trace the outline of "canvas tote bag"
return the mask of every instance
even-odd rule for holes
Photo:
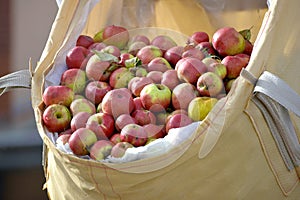
[[[300,48],[300,42],[296,40],[300,34],[297,12],[300,4],[298,0],[282,1],[268,1],[269,5],[267,9],[238,4],[234,1],[190,1],[170,0],[148,1],[112,1],[64,0],[61,4],[42,55],[35,69],[17,72],[0,83],[2,89],[19,86],[32,88],[32,106],[35,114],[37,128],[44,143],[43,162],[46,180],[44,187],[48,191],[49,199],[210,199],[300,199],[299,179],[300,175],[300,144],[299,96],[300,92],[299,76],[300,68],[296,58]],[[253,27],[254,49],[249,64],[235,83],[229,94],[220,100],[206,118],[194,128],[193,132],[179,145],[157,156],[124,163],[104,163],[80,158],[60,151],[55,145],[43,126],[41,117],[44,107],[42,100],[42,93],[45,86],[57,83],[57,74],[62,73],[63,69],[57,69],[53,74],[53,68],[72,46],[76,37],[81,33],[92,35],[107,24],[119,24],[131,28],[153,26],[171,29],[189,35],[194,31],[203,30],[211,33],[221,26],[231,25],[241,29]],[[184,128],[181,133],[185,133]]]

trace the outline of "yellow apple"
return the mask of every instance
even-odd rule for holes
[[[188,110],[188,116],[194,121],[202,121],[208,114],[217,102],[218,100],[217,98],[207,97],[196,97],[189,103]]]

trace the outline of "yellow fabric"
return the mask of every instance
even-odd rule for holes
[[[45,48],[34,74],[32,82],[32,105],[35,112],[37,126],[46,148],[44,154],[45,163],[44,167],[46,180],[45,186],[51,200],[72,199],[144,199],[230,199],[279,199],[300,199],[300,192],[299,179],[295,170],[288,171],[285,166],[263,116],[251,101],[253,86],[241,77],[235,83],[231,91],[226,98],[222,99],[189,139],[180,146],[160,156],[143,160],[120,164],[106,164],[80,158],[60,152],[47,136],[41,122],[41,114],[44,108],[41,97],[44,83],[44,77],[51,68],[56,57],[78,25],[78,20],[83,18],[82,13],[90,1],[86,0],[77,1],[71,0],[64,0],[52,28]],[[255,46],[250,62],[247,69],[257,77],[265,70],[272,72],[287,82],[300,95],[299,74],[300,70],[297,55],[300,50],[300,43],[298,39],[300,28],[297,15],[300,2],[296,0],[285,1],[273,0],[269,9],[251,9],[219,11],[218,15],[208,12],[195,1],[167,0],[154,0],[150,2],[153,9],[151,21],[146,22],[147,26],[153,26],[170,28],[188,35],[197,30],[203,30],[211,33],[220,26],[231,25],[241,29],[253,27]],[[131,24],[129,27],[140,27],[139,19],[134,19],[129,23],[121,16],[130,14],[121,9],[136,10],[137,1],[117,1],[101,0],[94,8],[86,20],[83,33],[93,35],[106,24],[115,20],[116,24]],[[292,119],[298,136],[300,136],[300,119],[292,115]],[[219,21],[215,21],[217,16],[223,16]]]

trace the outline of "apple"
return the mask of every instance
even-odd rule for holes
[[[130,38],[128,44],[130,45],[135,42],[142,42],[146,44],[147,45],[151,44],[150,43],[150,40],[147,36],[142,34],[137,34],[139,35],[134,35],[134,36]]]
[[[182,58],[189,57],[193,57],[198,59],[201,60],[206,57],[205,56],[205,55],[200,49],[196,48],[190,48],[186,50],[182,53]]]
[[[90,51],[86,48],[82,46],[76,46],[67,52],[66,59],[66,64],[69,69],[72,68],[79,68],[84,69],[88,58],[89,58],[88,56],[90,53]]]
[[[93,55],[89,60],[86,66],[86,73],[87,77],[89,80],[100,81],[108,81],[109,77],[110,77],[111,71],[109,71],[110,66],[111,68],[111,63],[108,61],[101,61],[98,57],[97,55]]]
[[[80,112],[87,112],[91,114],[97,113],[96,112],[96,108],[94,104],[92,102],[85,98],[81,98],[73,100],[71,104],[70,105],[70,109],[73,116]]]
[[[160,125],[154,124],[148,123],[150,124],[143,125],[144,129],[147,133],[148,141],[151,138],[155,139],[162,138],[166,135],[165,126],[166,125]]]
[[[174,110],[169,113],[165,121],[165,124],[168,122],[171,117],[177,114],[183,114],[188,115],[188,111],[183,109],[176,109],[178,110]]]
[[[178,109],[182,109],[187,110],[189,104],[191,100],[199,96],[199,93],[197,89],[193,84],[187,83],[181,83],[174,88],[172,94],[172,100],[171,100],[173,108],[177,110]]]
[[[68,107],[74,99],[74,94],[73,90],[66,86],[63,86],[60,85],[56,86],[48,86],[44,91],[42,97],[43,101],[46,106],[48,106],[52,104],[59,104],[64,105]]]
[[[212,72],[206,72],[200,76],[197,82],[197,88],[201,96],[206,96],[215,97],[219,94],[224,90],[224,84],[222,79],[216,74]]]
[[[107,45],[107,46],[101,49],[101,53],[102,52],[106,53],[111,54],[117,57],[120,57],[121,53],[120,49],[118,47],[111,45]]]
[[[98,141],[94,143],[90,149],[90,157],[95,160],[99,161],[103,160],[109,156],[111,152],[113,145],[113,143],[108,140],[98,140]]]
[[[108,25],[110,26],[106,26],[103,30],[102,36],[104,44],[111,45],[118,47],[119,49],[123,49],[127,44],[129,40],[129,34],[128,30],[124,27],[113,25]]]
[[[112,157],[119,158],[123,157],[125,153],[128,148],[132,148],[135,147],[131,144],[127,142],[120,142],[118,143],[113,146],[110,154]]]
[[[208,114],[217,102],[218,100],[217,98],[207,97],[195,97],[190,103],[188,107],[188,116],[194,121],[202,121]]]
[[[201,60],[207,67],[208,68],[210,68],[213,64],[217,64],[221,62],[221,60],[220,60],[215,57],[211,56],[209,56],[205,57],[205,58]]]
[[[126,62],[127,61],[128,63],[128,60],[135,58],[133,55],[127,52],[122,52],[119,57],[120,59],[119,58],[119,62],[118,64],[124,67],[127,67]]]
[[[87,35],[79,35],[79,37],[78,37],[76,42],[76,46],[80,46],[84,47],[88,49],[90,45],[92,45],[94,43],[94,39],[91,37]]]
[[[134,97],[133,100],[134,106],[134,110],[143,109],[144,109],[144,108],[141,101],[140,97]]]
[[[112,72],[109,78],[109,84],[112,88],[116,89],[121,88],[127,88],[128,86],[129,81],[133,78],[134,78],[134,75],[128,68],[124,67],[120,67]]]
[[[114,133],[109,140],[115,145],[116,144],[120,142],[121,142],[121,137],[120,133]]]
[[[231,79],[229,80],[224,83],[225,85],[225,89],[226,93],[230,93],[229,92],[231,89],[233,84],[236,79]]]
[[[192,84],[196,84],[197,81],[200,76],[201,75],[207,71],[207,68],[205,64],[200,60],[196,58],[190,57],[185,57],[187,58],[183,58],[176,63],[175,69],[177,69],[177,75],[180,80],[184,82],[187,82]]]
[[[116,118],[115,123],[115,127],[117,131],[121,131],[125,125],[126,126],[128,124],[137,124],[137,120],[129,114],[122,114]]]
[[[177,113],[179,114],[176,114],[170,117],[166,124],[166,132],[168,133],[170,129],[174,128],[178,128],[186,126],[192,123],[193,121],[188,115],[181,113]]]
[[[80,112],[78,113],[72,117],[70,124],[71,128],[71,129],[73,132],[78,129],[81,128],[82,128],[86,127],[86,123],[88,119],[91,115],[90,113],[86,112]]]
[[[168,108],[171,102],[171,91],[167,86],[160,84],[151,83],[151,84],[146,85],[142,90],[140,94],[140,96],[143,107],[147,109],[147,110],[151,110],[154,112],[158,112]]]
[[[114,132],[115,123],[114,118],[110,115],[106,113],[95,113],[89,117],[86,123],[86,127],[93,131],[96,135],[98,139],[98,140],[103,139],[107,139],[111,137]]]
[[[112,88],[107,82],[101,81],[92,81],[88,83],[85,89],[85,94],[86,98],[95,104],[98,104],[103,101],[102,100],[105,95],[108,91],[112,90]]]
[[[74,91],[75,94],[78,94],[83,92],[86,85],[87,78],[84,70],[76,68],[71,68],[73,69],[68,69],[62,73],[64,74],[61,75],[60,84],[60,85],[69,87],[70,88]]]
[[[81,156],[88,155],[90,147],[97,141],[97,138],[94,132],[87,128],[79,128],[70,136],[69,140],[69,144],[70,148],[75,155]]]
[[[225,27],[218,29],[213,35],[212,40],[212,44],[214,48],[220,55],[224,57],[230,55],[235,55],[241,53],[245,50],[245,40],[243,36],[236,29],[232,27]]]
[[[148,45],[144,47],[143,47],[136,53],[136,57],[140,59],[142,63],[143,64],[147,64],[152,60],[157,57],[161,57],[163,56],[163,52],[156,46],[152,45]]]
[[[163,54],[169,49],[175,46],[177,46],[176,42],[169,36],[165,35],[158,35],[154,37],[151,42],[151,45],[157,46],[163,53]]]
[[[122,129],[120,133],[121,137],[121,140],[124,142],[128,142],[134,146],[136,147],[145,145],[145,144],[147,141],[147,133],[143,127],[137,124],[128,124]]]
[[[107,46],[105,43],[101,42],[96,42],[92,44],[91,44],[88,49],[91,51],[95,50],[100,51]]]
[[[128,53],[132,54],[132,55],[136,56],[137,54],[143,47],[148,46],[147,44],[141,41],[136,41],[129,45],[128,49]]]
[[[138,109],[140,110],[136,110],[132,112],[131,116],[135,119],[137,125],[138,124],[142,126],[148,124],[155,124],[156,122],[156,117],[153,112],[149,111],[150,110]]]
[[[166,71],[162,74],[161,84],[165,85],[171,90],[172,90],[179,84],[180,84],[181,81],[179,79],[177,75],[177,71],[175,69],[171,69]]]
[[[184,47],[182,46],[175,46],[170,48],[163,54],[165,55],[163,55],[166,60],[173,66],[175,66],[178,61],[182,58],[182,54],[184,50]]]
[[[102,101],[102,111],[105,113],[107,113],[113,116],[114,118],[115,119],[122,114],[130,114],[134,109],[134,105],[133,98],[129,90],[124,88],[119,88],[121,89],[115,89],[108,92],[107,93],[104,97]]]
[[[96,32],[96,33],[93,37],[95,43],[99,43],[103,41],[103,31],[104,29],[99,30],[101,31]]]
[[[170,114],[171,113],[164,111],[160,111],[162,112],[157,112],[155,113],[156,119],[156,124],[159,125],[165,125],[166,123],[166,121],[168,117]]]
[[[218,75],[221,79],[224,79],[227,75],[227,70],[226,66],[222,63],[214,63],[212,64],[207,67],[208,71],[213,72]]]
[[[48,130],[48,131],[53,132],[61,132],[69,128],[71,119],[71,114],[69,110],[66,106],[59,104],[52,104],[47,107],[46,108],[43,113],[42,118],[44,124]]]
[[[56,142],[56,144],[60,144],[59,143],[64,145],[68,143],[69,141],[69,139],[72,134],[70,133],[66,133],[64,134],[60,134],[57,139]]]
[[[211,42],[202,42],[198,44],[194,47],[200,50],[204,53],[205,56],[216,55],[216,51],[213,46]]]
[[[249,40],[245,40],[245,48],[243,54],[246,54],[250,56],[252,53],[253,49],[253,45]]]
[[[147,66],[147,70],[148,72],[153,71],[159,71],[164,72],[170,69],[172,69],[172,68],[170,64],[165,58],[161,57],[157,57],[153,59],[149,62]]]
[[[244,69],[248,64],[249,60],[249,56],[245,54],[236,54],[238,55],[230,56],[226,56],[226,57],[222,59],[221,63],[225,65],[226,67],[227,72],[227,76],[226,77],[230,79],[237,78],[239,75],[243,67]]]
[[[192,43],[192,44],[196,45],[202,42],[209,42],[209,36],[206,32],[200,31],[196,31],[198,32],[194,32],[188,39],[188,43]]]
[[[153,80],[151,78],[147,77],[133,77],[135,78],[131,79],[128,85],[128,88],[135,97],[141,96],[140,95],[140,93],[144,86],[149,85],[147,84],[153,83]]]
[[[146,76],[146,77],[151,79],[153,82],[153,83],[160,84],[162,79],[163,72],[159,71],[150,71]]]

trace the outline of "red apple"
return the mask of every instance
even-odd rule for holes
[[[179,79],[177,75],[177,71],[174,69],[169,70],[165,71],[162,75],[161,84],[165,85],[171,90],[172,90],[179,84],[180,84],[181,81]]]
[[[77,38],[76,45],[76,46],[80,46],[84,47],[88,49],[90,45],[92,45],[94,43],[94,39],[91,37],[87,35],[81,35]]]
[[[189,104],[191,100],[199,96],[199,93],[197,89],[193,84],[187,83],[182,83],[178,85],[173,89],[172,98],[172,100],[171,100],[173,108],[177,110],[178,109],[182,109],[187,110]]]
[[[111,136],[110,140],[114,145],[120,142],[121,142],[121,137],[120,133],[115,133]]]
[[[196,45],[202,42],[209,42],[209,36],[206,32],[200,31],[196,31],[198,32],[194,32],[188,39],[188,43],[192,43],[192,44]]]
[[[98,139],[107,139],[111,137],[114,132],[115,123],[114,118],[110,115],[106,113],[95,113],[89,117],[86,123],[86,127],[93,131],[96,135]]]
[[[74,154],[79,156],[88,155],[90,147],[97,141],[97,138],[94,132],[87,128],[79,128],[70,136],[69,140],[69,144],[70,148]]]
[[[110,154],[112,157],[119,158],[123,157],[127,149],[130,148],[134,147],[133,145],[127,142],[120,142],[118,143],[112,147],[111,153]]]
[[[168,131],[173,128],[178,128],[186,126],[192,123],[194,121],[189,117],[188,116],[188,115],[181,113],[180,114],[176,114],[170,117],[171,118],[167,121],[166,126],[166,132],[170,132]]]
[[[58,104],[50,104],[44,111],[42,117],[43,122],[47,129],[51,132],[58,132],[58,133],[65,130],[69,128],[71,119],[71,114],[69,110],[66,106]]]
[[[123,142],[128,142],[134,146],[136,147],[145,145],[145,144],[147,141],[147,133],[143,127],[139,125],[135,124],[128,124],[122,129],[120,135],[121,133],[121,138]]]
[[[166,86],[165,85],[152,83],[145,86],[142,90],[140,94],[140,96],[143,107],[147,109],[148,110],[152,110],[153,112],[157,112],[161,111],[165,109],[170,106],[171,100],[171,90]]]
[[[135,97],[134,99],[133,97],[134,106],[134,110],[143,109],[144,109],[144,108],[141,101],[140,97]]]
[[[235,55],[241,53],[245,50],[245,40],[244,38],[235,28],[231,27],[224,27],[219,29],[214,33],[212,38],[212,42],[214,49],[216,49],[219,54],[224,57],[230,55]]]
[[[82,98],[77,99],[73,100],[71,104],[70,105],[70,109],[73,116],[75,116],[77,113],[82,112],[87,112],[91,114],[97,113],[96,112],[96,108],[94,104],[90,101],[88,99]]]
[[[74,99],[74,94],[73,90],[66,86],[48,86],[44,91],[42,97],[43,101],[46,106],[48,106],[52,104],[59,104],[67,106],[69,106]]]
[[[141,126],[151,123],[151,124],[155,124],[156,122],[156,116],[151,111],[142,109],[138,109],[140,110],[135,110],[131,115],[135,120],[137,124],[141,125]]]
[[[146,44],[147,45],[151,44],[150,43],[150,39],[145,35],[139,34],[138,35],[134,35],[134,36],[130,38],[128,44],[130,45],[135,42],[142,42]]]
[[[244,69],[248,64],[249,60],[249,56],[245,54],[237,54],[239,55],[231,56],[227,56],[220,62],[226,66],[227,74],[227,76],[226,77],[230,79],[237,78],[239,75],[243,67]]]
[[[224,91],[224,85],[222,79],[216,74],[212,72],[206,72],[200,76],[197,82],[197,88],[201,96],[204,96],[215,97]]]
[[[163,54],[169,49],[175,46],[177,46],[176,42],[169,36],[165,35],[160,35],[156,36],[152,39],[151,44],[152,45],[157,46],[163,53]]]
[[[98,140],[98,141],[94,143],[90,149],[90,157],[95,160],[100,161],[106,158],[110,155],[113,145],[110,141],[106,140]]]
[[[102,101],[102,109],[104,113],[107,113],[113,116],[114,118],[115,119],[122,114],[130,114],[134,109],[134,105],[133,98],[129,90],[124,88],[119,88],[121,89],[115,89],[108,92],[104,97]]]
[[[66,56],[66,64],[69,69],[72,68],[79,68],[84,69],[88,58],[90,58],[87,56],[91,53],[90,52],[87,48],[80,46],[76,46],[69,50]]]
[[[164,72],[170,69],[172,69],[171,65],[170,64],[165,58],[161,57],[157,57],[153,59],[148,63],[147,67],[147,71],[149,72],[154,71],[159,71]]]
[[[121,131],[125,125],[126,126],[128,124],[137,124],[137,120],[129,114],[122,114],[116,118],[115,123],[115,127],[117,131]]]
[[[111,73],[111,71],[109,71],[110,66],[111,68],[111,63],[108,61],[101,61],[98,57],[97,55],[93,55],[89,60],[86,66],[86,73],[87,77],[89,80],[100,81],[106,81],[108,80]]]
[[[153,83],[153,80],[151,78],[147,77],[133,77],[135,78],[131,79],[128,85],[128,89],[130,90],[133,95],[137,97],[140,96],[140,93],[144,86],[149,85],[147,84]]]
[[[91,51],[95,50],[100,51],[107,46],[105,43],[101,42],[96,42],[92,44],[91,44],[88,49]]]
[[[102,34],[103,42],[108,45],[113,45],[119,48],[119,49],[123,49],[127,44],[129,40],[129,34],[128,30],[124,27],[114,25],[110,25],[106,27],[105,27]]]
[[[162,138],[166,135],[165,126],[166,125],[161,125],[153,124],[149,123],[151,124],[147,124],[143,126],[145,130],[147,133],[148,140],[150,139],[148,138],[159,139],[157,138]]]
[[[205,56],[216,55],[216,52],[214,48],[213,47],[211,42],[202,42],[198,44],[194,47],[200,50],[204,53]]]
[[[73,69],[67,69],[66,72],[65,70],[61,76],[60,85],[69,87],[70,88],[74,91],[75,94],[78,94],[83,92],[87,81],[86,74],[84,70],[76,68],[71,68]]]
[[[162,79],[163,72],[159,71],[150,71],[146,76],[146,77],[151,79],[153,82],[153,83],[160,84]]]
[[[95,104],[99,104],[108,91],[112,90],[112,88],[107,82],[99,81],[92,81],[88,83],[85,89],[85,95],[87,99],[88,99]]]
[[[57,145],[59,143],[64,145],[69,142],[69,139],[72,134],[71,133],[68,133],[64,134],[60,134],[57,139],[56,142]]]
[[[119,57],[120,57],[119,63],[117,63],[124,67],[128,67],[126,65],[126,61],[130,60],[131,59],[135,58],[133,55],[127,52],[122,52]]]
[[[205,55],[200,49],[196,48],[190,48],[186,50],[182,53],[182,56],[183,58],[188,57],[193,57],[198,59],[201,60],[206,57],[205,56]]]
[[[182,81],[187,82],[192,84],[196,84],[197,81],[200,76],[201,75],[207,71],[207,68],[205,64],[200,60],[196,58],[190,57],[185,57],[187,58],[183,58],[179,61],[177,63],[175,67],[176,70],[177,68],[177,72],[178,78]]]
[[[86,127],[86,123],[88,119],[91,115],[90,113],[86,112],[81,112],[77,113],[77,114],[72,117],[74,118],[72,118],[70,123],[71,129],[73,132],[78,129],[81,128],[82,128]]]
[[[215,63],[211,64],[211,65],[207,67],[208,71],[213,72],[218,75],[221,79],[224,79],[227,75],[227,70],[226,66],[222,63]]]
[[[250,56],[252,54],[253,46],[253,45],[249,40],[245,40],[245,49],[243,53],[244,54],[246,54]]]
[[[132,54],[132,55],[136,56],[137,54],[140,50],[141,49],[146,46],[148,45],[146,44],[145,43],[140,41],[136,41],[129,45],[128,49],[128,53]]]
[[[109,85],[113,88],[117,89],[118,88],[127,88],[128,86],[129,81],[133,78],[134,78],[134,75],[128,68],[124,67],[120,67],[112,72],[109,78]]]
[[[144,47],[143,47],[137,52],[136,56],[141,60],[142,64],[147,64],[152,60],[157,57],[161,57],[163,56],[163,52],[156,46],[152,45],[148,45]]]
[[[184,47],[182,46],[174,46],[167,50],[164,54],[164,58],[174,67],[178,61],[182,58],[182,54],[184,50]]]

